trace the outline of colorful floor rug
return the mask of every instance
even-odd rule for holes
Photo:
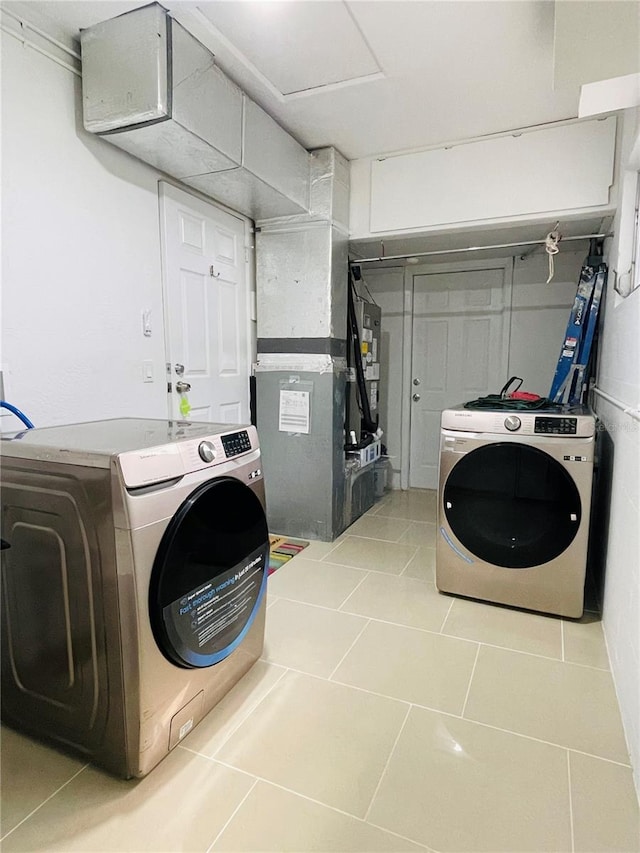
[[[270,549],[268,574],[271,574],[298,554],[309,545],[308,541],[297,539],[292,539],[285,536],[269,535]]]

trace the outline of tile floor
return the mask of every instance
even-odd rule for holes
[[[265,656],[209,716],[145,780],[127,783],[5,729],[2,744],[2,849],[55,851],[410,851],[627,851],[640,851],[638,808],[598,614],[589,611],[579,623],[440,595],[434,587],[435,495],[427,491],[388,494],[334,544],[316,542],[270,578]]]

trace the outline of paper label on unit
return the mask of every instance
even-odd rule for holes
[[[260,549],[232,568],[218,574],[163,608],[163,620],[167,633],[175,651],[187,662],[193,663],[195,659],[216,655],[229,647],[239,636],[252,616],[260,596],[266,564],[266,549]]]
[[[280,390],[279,417],[279,431],[296,433],[309,434],[310,430],[310,392],[304,391],[300,391]]]
[[[362,340],[367,342],[371,342],[373,339],[373,332],[371,329],[367,329],[365,328],[362,332]]]
[[[374,381],[371,383],[370,390],[370,406],[371,410],[376,410],[378,405],[378,383]]]
[[[379,360],[378,359],[377,351],[378,349],[378,342],[377,338],[372,339],[371,349],[372,357],[374,362]]]
[[[180,740],[185,737],[193,727],[193,718],[190,718],[184,725],[180,727],[178,736]]]
[[[365,379],[368,380],[379,380],[380,367],[379,363],[374,363],[366,366]]]

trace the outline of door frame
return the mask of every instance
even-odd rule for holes
[[[467,272],[490,270],[501,270],[503,274],[504,309],[506,321],[503,326],[502,345],[502,353],[507,365],[505,382],[509,375],[513,287],[514,257],[454,262],[438,264],[423,264],[405,267],[404,278],[404,309],[402,362],[403,392],[402,396],[400,486],[403,491],[409,489],[410,465],[412,371],[414,284],[414,277],[427,274]]]
[[[196,190],[170,179],[163,178],[158,181],[158,202],[162,289],[163,328],[165,365],[165,373],[163,377],[165,383],[168,419],[173,420],[172,405],[172,393],[168,391],[168,382],[172,380],[171,366],[173,362],[171,355],[168,312],[168,283],[169,273],[167,259],[167,247],[165,230],[164,203],[171,190],[177,190],[199,202],[207,204],[221,212],[232,216],[241,222],[244,228],[245,279],[247,296],[248,315],[246,319],[248,324],[248,362],[251,376],[257,357],[257,305],[255,263],[255,224],[253,220]]]

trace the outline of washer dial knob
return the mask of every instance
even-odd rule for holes
[[[512,415],[505,418],[504,425],[507,430],[511,432],[517,431],[521,425],[521,420],[518,416]]]
[[[209,441],[204,441],[200,443],[198,448],[198,452],[202,460],[208,463],[213,461],[215,457],[215,452],[214,445]]]

